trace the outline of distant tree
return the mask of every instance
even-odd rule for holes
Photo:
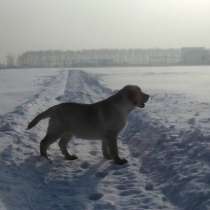
[[[15,67],[15,57],[12,55],[7,55],[6,58],[6,65],[8,68]]]

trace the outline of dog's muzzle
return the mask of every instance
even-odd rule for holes
[[[150,96],[148,94],[144,94],[143,98],[144,96],[144,102],[138,106],[141,108],[144,108],[145,107],[145,103],[148,101]]]
[[[144,94],[144,103],[146,103],[149,99],[150,96],[148,94]]]

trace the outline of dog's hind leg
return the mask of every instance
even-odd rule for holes
[[[57,124],[52,120],[49,121],[49,125],[48,127],[46,136],[44,137],[40,143],[40,155],[48,159],[47,150],[52,143],[53,143],[62,136],[62,129],[58,128],[60,127],[55,125]]]
[[[65,133],[61,138],[59,142],[59,145],[60,149],[66,160],[72,160],[77,159],[77,156],[69,154],[68,149],[67,151],[68,142],[71,140],[72,136],[70,133]]]
[[[40,155],[48,159],[47,150],[51,144],[55,142],[60,136],[60,135],[47,134],[40,143]]]

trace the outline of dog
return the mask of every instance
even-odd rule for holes
[[[117,138],[120,131],[122,130],[126,123],[128,114],[136,107],[144,108],[145,104],[148,100],[150,96],[142,91],[139,86],[131,85],[127,85],[120,90],[115,94],[104,100],[91,104],[69,103],[62,103],[51,107],[34,118],[29,124],[27,129],[30,129],[36,125],[41,119],[50,118],[46,135],[40,143],[40,155],[48,159],[47,150],[51,144],[60,139],[58,144],[62,153],[67,160],[72,160],[77,159],[77,156],[70,154],[67,149],[68,142],[70,141],[73,136],[80,138],[94,140],[98,139],[102,140],[102,152],[105,159],[113,160],[117,164],[124,164],[128,160],[120,158],[118,153]]]

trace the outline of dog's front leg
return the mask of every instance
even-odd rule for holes
[[[105,159],[110,160],[112,159],[112,157],[109,150],[108,144],[105,138],[104,140],[103,138],[102,143],[102,152]]]
[[[125,159],[121,159],[119,156],[117,142],[117,136],[109,136],[108,141],[107,140],[109,149],[111,155],[113,159],[116,164],[123,164],[127,163],[127,160]]]

